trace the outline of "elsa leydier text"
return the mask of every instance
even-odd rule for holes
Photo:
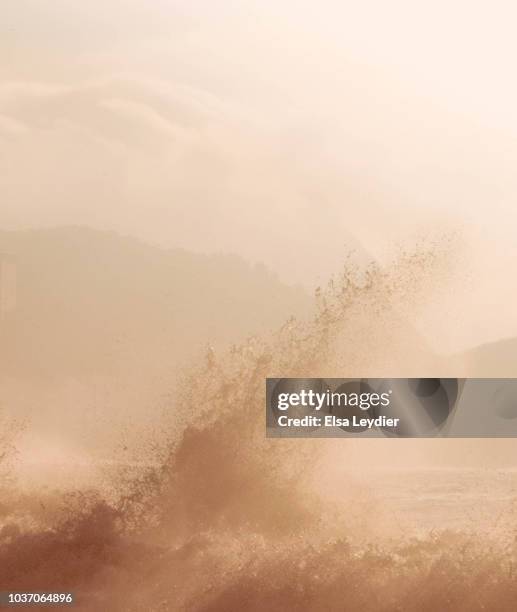
[[[335,415],[326,415],[321,417],[312,415],[309,415],[299,418],[288,417],[287,415],[282,415],[277,418],[277,422],[280,427],[351,427],[366,428],[370,429],[376,427],[398,427],[401,418],[389,418],[385,416],[380,416],[376,418],[368,418],[353,416],[349,418],[336,417]]]

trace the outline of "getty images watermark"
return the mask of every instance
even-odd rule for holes
[[[337,437],[346,436],[381,437],[517,437],[517,379],[461,379],[457,378],[335,379],[307,378],[303,379],[271,378],[266,383],[266,421],[268,437]]]
[[[338,390],[333,392],[329,389],[324,392],[319,392],[309,389],[302,388],[299,392],[279,392],[276,406],[279,411],[287,411],[277,417],[277,426],[282,427],[318,427],[322,425],[336,427],[351,427],[370,428],[376,426],[397,426],[400,419],[396,418],[387,418],[383,415],[372,418],[355,414],[354,408],[369,413],[373,408],[386,407],[390,406],[391,389],[385,392],[377,393],[366,391],[342,391]],[[287,413],[293,407],[310,408],[314,413],[301,416],[290,417]],[[349,416],[338,416],[332,412],[337,408],[351,408]]]

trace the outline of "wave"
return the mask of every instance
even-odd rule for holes
[[[160,439],[149,447],[146,468],[116,472],[109,496],[94,488],[70,493],[51,492],[22,496],[7,492],[3,503],[0,536],[0,590],[73,591],[80,610],[284,611],[355,610],[513,610],[517,587],[514,575],[516,547],[511,536],[487,544],[482,537],[451,531],[433,532],[418,538],[394,534],[380,541],[365,510],[354,520],[357,488],[332,469],[347,457],[347,441],[265,439],[265,377],[386,376],[402,370],[405,376],[441,364],[411,324],[412,312],[442,280],[448,254],[436,246],[409,253],[402,252],[391,266],[370,265],[360,268],[348,262],[342,273],[316,292],[314,315],[308,320],[291,319],[270,336],[252,337],[219,355],[209,348],[204,359],[183,374]],[[367,506],[379,516],[384,500],[373,498],[366,488]],[[322,480],[340,493],[331,497],[322,493]],[[368,451],[374,453],[382,441],[369,441]],[[360,541],[353,536],[360,529]]]

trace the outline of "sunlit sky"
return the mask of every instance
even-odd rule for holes
[[[517,218],[517,87],[513,76],[517,42],[514,32],[517,8],[513,2],[419,1],[326,2],[111,0],[3,0],[0,9],[0,194],[0,228],[13,228],[79,224],[127,233],[153,243],[204,252],[225,251],[268,264],[285,280],[314,286],[338,269],[350,245],[377,258],[394,242],[411,243],[417,235],[451,233],[459,238],[463,284],[456,279],[449,298],[431,307],[426,320],[444,320],[439,342],[452,348],[517,334],[513,305],[517,287],[512,271],[517,259],[517,242],[514,237]]]

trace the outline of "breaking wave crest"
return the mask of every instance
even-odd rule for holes
[[[361,269],[349,263],[342,274],[316,293],[314,314],[309,321],[290,320],[268,337],[253,337],[219,355],[210,349],[202,361],[183,374],[160,441],[150,446],[148,467],[128,474],[122,470],[114,475],[109,496],[94,489],[68,493],[51,492],[20,496],[6,490],[0,518],[0,590],[71,590],[77,595],[79,610],[283,611],[288,610],[512,610],[517,592],[514,570],[517,551],[513,537],[488,544],[480,538],[452,531],[432,532],[417,538],[399,536],[379,540],[373,531],[369,539],[366,515],[361,516],[362,542],[355,541],[352,508],[354,491],[349,482],[335,478],[331,486],[342,493],[332,499],[322,494],[318,478],[327,461],[346,452],[346,441],[287,439],[265,439],[265,377],[369,376],[403,371],[405,376],[440,363],[411,325],[411,313],[441,279],[447,264],[445,254],[435,247],[401,254],[392,266],[385,268],[373,264]],[[375,511],[382,511],[372,498]]]

